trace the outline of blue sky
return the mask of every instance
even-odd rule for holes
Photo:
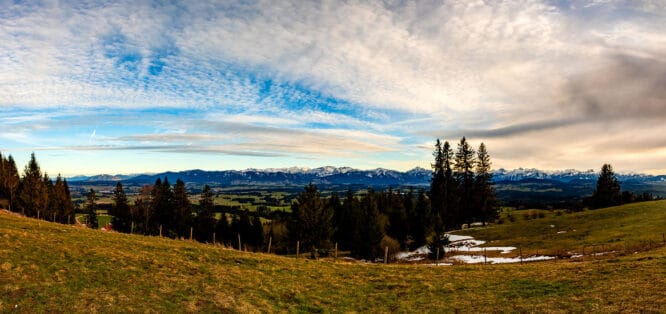
[[[475,146],[485,141],[496,168],[536,167],[541,169],[596,168],[608,161],[619,171],[666,173],[666,34],[666,1],[366,1],[358,2],[336,1],[0,1],[0,152],[13,155],[21,168],[34,150],[44,170],[53,175],[156,172],[165,170],[348,166],[367,169],[381,167],[403,170],[429,166],[433,141],[438,137],[452,141],[466,135]]]

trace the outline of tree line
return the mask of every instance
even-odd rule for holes
[[[288,237],[291,242],[298,241],[313,254],[318,253],[325,253],[335,241],[342,249],[349,250],[354,257],[373,259],[379,257],[387,246],[393,249],[413,249],[427,244],[434,248],[444,244],[447,240],[444,232],[460,228],[462,224],[466,224],[478,221],[484,224],[497,218],[498,210],[494,195],[490,158],[483,142],[475,152],[464,136],[458,144],[455,153],[447,141],[443,143],[437,139],[433,153],[435,160],[432,166],[433,171],[429,190],[388,191],[378,192],[370,189],[362,195],[357,196],[349,190],[342,201],[336,193],[324,200],[315,185],[309,185],[298,195],[291,208],[292,212],[287,222]]]
[[[0,154],[0,199],[5,199],[7,207],[10,211],[19,212],[28,217],[38,217],[66,224],[74,223],[74,207],[67,181],[58,174],[54,182],[47,174],[42,172],[33,152],[29,162],[25,167],[21,177],[12,156],[5,157]]]
[[[449,142],[436,141],[433,153],[434,159],[430,189],[389,190],[377,192],[370,188],[358,195],[350,190],[342,197],[336,194],[324,199],[315,185],[307,185],[291,204],[291,213],[284,215],[273,215],[265,227],[259,213],[242,210],[230,215],[215,212],[214,191],[206,184],[198,196],[198,204],[193,203],[185,183],[179,179],[172,185],[167,178],[158,178],[154,184],[142,186],[132,205],[120,181],[116,184],[109,213],[112,217],[111,224],[114,231],[149,235],[161,235],[172,238],[190,238],[202,242],[217,242],[236,247],[239,237],[250,249],[261,250],[266,246],[266,240],[270,237],[276,250],[289,253],[297,240],[303,249],[315,253],[326,254],[336,242],[341,250],[349,250],[354,257],[373,259],[380,256],[387,245],[394,251],[415,248],[428,244],[434,247],[444,243],[446,231],[459,228],[463,224],[479,221],[484,223],[496,219],[497,211],[490,168],[490,158],[483,143],[475,151],[463,136],[454,152]],[[16,190],[18,208],[27,216],[34,217],[38,211],[46,215],[55,214],[59,220],[75,213],[66,181],[59,176],[55,183],[42,174],[33,153]],[[85,204],[86,222],[90,227],[97,228],[97,191],[90,189]],[[11,158],[3,159],[2,184],[3,195],[12,195],[11,184],[5,184],[5,177],[14,172],[5,169],[14,162]]]

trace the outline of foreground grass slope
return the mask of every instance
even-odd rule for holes
[[[206,311],[255,312],[301,311],[418,312],[471,312],[507,311],[562,312],[663,311],[666,307],[666,250],[662,247],[650,251],[598,260],[579,262],[564,261],[506,265],[466,265],[447,267],[345,263],[328,260],[315,261],[233,251],[202,244],[149,237],[115,234],[49,223],[0,213],[0,312],[14,311],[23,312],[171,312]]]

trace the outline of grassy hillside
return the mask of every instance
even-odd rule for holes
[[[664,242],[663,235],[666,231],[666,201],[655,201],[651,202],[635,203],[616,207],[572,213],[565,213],[561,211],[531,210],[511,211],[504,210],[502,214],[503,224],[494,225],[484,228],[477,228],[456,232],[456,234],[470,235],[482,240],[493,240],[485,245],[506,245],[519,246],[531,252],[537,250],[547,253],[564,252],[582,253],[583,246],[589,253],[593,250],[606,251],[643,250]],[[513,222],[507,216],[513,216]]]
[[[578,262],[563,261],[504,265],[464,265],[448,267],[441,266],[364,264],[327,260],[315,261],[241,252],[191,242],[111,233],[49,223],[0,213],[0,312],[182,312],[204,311],[241,312],[321,311],[398,312],[522,312],[574,312],[660,311],[666,308],[666,248],[660,247],[649,251],[597,260]],[[573,216],[562,215],[566,221],[576,221]],[[593,238],[602,231],[593,231],[589,233]]]

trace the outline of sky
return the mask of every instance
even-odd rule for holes
[[[33,151],[43,170],[51,175],[124,174],[193,169],[218,170],[228,169],[337,166],[407,170],[417,166],[429,169],[435,138],[456,143],[464,135],[475,148],[484,141],[495,168],[596,169],[609,162],[620,172],[666,173],[666,1],[468,1],[203,1],[0,1],[0,153],[13,155],[21,169]]]

